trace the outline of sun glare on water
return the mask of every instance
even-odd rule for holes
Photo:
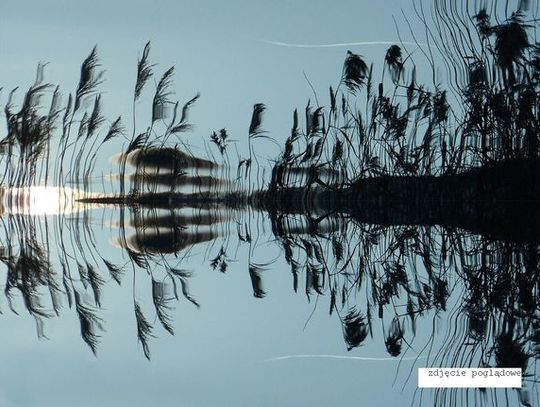
[[[66,187],[32,186],[34,187],[10,188],[2,189],[2,202],[1,213],[32,215],[51,215],[68,214],[80,211],[89,206],[78,201],[78,199],[88,195],[79,190]]]

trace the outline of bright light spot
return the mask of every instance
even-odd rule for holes
[[[76,201],[86,195],[82,191],[70,188],[49,187],[41,186],[31,186],[33,187],[11,188],[3,189],[2,211],[11,214],[40,215],[49,215],[68,214],[80,211],[90,206]]]

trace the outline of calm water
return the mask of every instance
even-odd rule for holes
[[[62,208],[43,208],[40,200],[24,199],[20,190],[15,208],[5,198],[2,219],[3,294],[1,304],[6,335],[3,350],[2,405],[67,405],[76,400],[78,405],[137,405],[166,402],[200,406],[221,405],[372,405],[461,405],[495,401],[516,405],[519,395],[515,391],[438,393],[416,390],[416,368],[428,366],[503,366],[523,352],[529,378],[524,383],[533,398],[537,329],[534,294],[538,283],[525,277],[538,270],[539,245],[494,241],[462,231],[431,227],[377,227],[332,214],[316,224],[304,215],[278,217],[221,207],[125,210],[74,205]],[[514,345],[503,347],[502,340],[509,331]],[[44,195],[46,189],[31,192]]]

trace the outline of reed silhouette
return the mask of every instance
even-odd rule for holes
[[[302,295],[319,309],[341,322],[344,347],[352,353],[367,341],[380,340],[391,358],[418,357],[418,362],[430,366],[454,366],[457,360],[465,367],[523,367],[526,388],[533,389],[536,378],[534,366],[539,357],[537,311],[539,307],[540,243],[496,240],[455,228],[440,226],[383,226],[361,223],[347,215],[321,212],[317,220],[301,213],[270,216],[270,240],[280,248],[284,261],[290,268],[291,290]],[[47,320],[74,311],[80,321],[81,337],[94,353],[98,354],[100,338],[106,333],[107,322],[100,313],[110,284],[121,284],[133,298],[134,333],[139,339],[144,355],[150,359],[152,343],[161,332],[175,334],[175,323],[172,311],[183,299],[197,307],[201,305],[188,283],[201,270],[186,270],[182,259],[191,255],[191,247],[205,245],[209,250],[200,251],[198,263],[226,275],[233,268],[249,268],[245,276],[253,286],[248,294],[263,301],[266,296],[283,295],[267,290],[264,276],[275,267],[274,263],[254,260],[261,257],[255,244],[250,260],[233,255],[237,244],[249,246],[262,236],[248,235],[250,228],[238,229],[237,239],[230,239],[236,232],[230,225],[240,225],[245,214],[242,210],[232,215],[229,208],[216,205],[212,208],[155,209],[133,208],[126,212],[115,208],[115,215],[130,217],[116,221],[120,234],[114,241],[125,256],[104,258],[97,246],[87,217],[61,216],[40,222],[38,215],[10,214],[10,208],[6,208],[1,239],[0,261],[6,266],[5,295],[11,310],[18,313],[24,308],[36,321],[39,336],[46,337]],[[150,289],[152,302],[143,302],[138,286]],[[437,405],[452,405],[447,400]],[[494,393],[485,397],[499,397]]]
[[[303,127],[300,122],[298,110],[294,110],[291,134],[273,167],[266,195],[261,199],[269,209],[284,212],[301,210],[307,206],[326,207],[351,214],[364,221],[383,224],[440,224],[465,227],[478,232],[513,238],[535,238],[538,228],[535,204],[540,197],[539,176],[539,140],[537,131],[538,49],[533,41],[537,20],[527,15],[522,3],[514,13],[501,17],[497,2],[487,2],[484,8],[475,11],[470,3],[457,11],[450,1],[439,0],[430,5],[420,1],[414,2],[417,17],[425,24],[427,49],[419,43],[418,47],[433,68],[434,88],[419,83],[412,54],[396,44],[387,49],[380,80],[375,79],[374,66],[349,50],[344,61],[342,78],[337,87],[330,87],[328,107],[306,105]],[[446,67],[449,90],[445,90],[436,78],[437,62]],[[442,52],[439,58],[433,56],[435,47]],[[434,21],[428,20],[431,11]]]

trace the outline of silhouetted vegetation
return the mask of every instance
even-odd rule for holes
[[[373,64],[369,65],[361,56],[348,51],[344,64],[342,79],[336,88],[330,87],[328,106],[312,106],[309,100],[305,110],[304,126],[301,126],[298,111],[294,110],[291,134],[287,139],[282,154],[273,167],[267,198],[281,200],[289,191],[302,190],[306,199],[313,195],[312,190],[347,191],[347,200],[368,201],[370,205],[385,205],[390,201],[400,201],[403,206],[413,201],[420,211],[427,209],[435,202],[480,200],[494,202],[538,199],[538,171],[539,137],[536,131],[538,119],[537,97],[539,93],[538,46],[533,41],[535,20],[528,20],[522,8],[501,20],[499,13],[491,19],[486,8],[467,16],[471,9],[454,10],[450,1],[438,1],[431,5],[435,26],[432,30],[422,2],[416,2],[415,11],[427,28],[427,45],[417,45],[435,71],[438,60],[448,69],[449,92],[437,81],[432,90],[418,80],[412,54],[396,44],[389,48],[384,59],[382,78],[376,81]],[[435,48],[441,51],[440,60],[433,56]],[[522,180],[523,170],[528,175]],[[399,204],[395,204],[393,210],[399,209]]]
[[[195,274],[183,266],[193,247],[206,247],[201,263],[224,275],[239,262],[251,284],[248,295],[261,300],[274,294],[263,281],[275,262],[258,260],[261,216],[271,225],[271,240],[277,244],[291,273],[292,290],[315,304],[340,321],[345,348],[351,352],[377,337],[390,357],[426,357],[426,366],[522,367],[528,387],[536,382],[535,362],[540,356],[540,211],[536,208],[540,195],[540,45],[535,40],[536,15],[527,11],[528,2],[520,1],[514,13],[502,12],[498,1],[462,5],[459,11],[451,0],[439,0],[427,6],[421,1],[413,2],[415,14],[426,27],[425,37],[413,51],[398,43],[386,49],[379,78],[375,66],[351,50],[346,53],[339,84],[329,87],[327,107],[308,101],[303,111],[293,110],[291,131],[266,180],[255,149],[262,140],[276,141],[263,129],[264,103],[255,103],[244,137],[248,152],[232,160],[229,147],[236,142],[225,128],[208,132],[211,149],[205,157],[193,154],[185,135],[194,128],[188,116],[200,95],[181,102],[173,99],[174,66],[157,76],[147,43],[136,66],[130,125],[119,117],[107,124],[99,88],[104,78],[95,46],[82,64],[79,83],[63,104],[60,88],[44,81],[44,64],[38,66],[35,80],[17,106],[15,89],[9,93],[4,110],[8,132],[0,142],[3,154],[1,262],[6,266],[5,295],[9,308],[17,314],[23,307],[35,320],[39,337],[45,337],[45,320],[62,314],[65,303],[77,315],[82,339],[96,355],[107,325],[100,315],[107,283],[120,284],[130,277],[134,330],[146,358],[151,359],[151,343],[161,330],[175,335],[174,306],[183,299],[196,308],[202,306],[188,284]],[[98,205],[116,205],[118,235],[114,240],[123,258],[104,258],[89,221],[89,210]],[[118,143],[116,186],[98,195],[91,181],[104,144]],[[37,202],[31,191],[36,186],[54,186],[60,202],[54,216],[38,222]],[[422,84],[413,56],[424,55],[432,72],[432,85]],[[139,123],[141,96],[148,91],[152,97],[147,122]],[[435,392],[438,405],[455,404],[456,392]],[[145,302],[136,282],[145,279],[151,300]],[[426,344],[419,337],[419,323],[433,331]],[[436,331],[447,326],[444,341],[435,341]],[[530,405],[524,389],[517,394],[522,405]],[[244,260],[237,255],[239,247],[247,249]]]

